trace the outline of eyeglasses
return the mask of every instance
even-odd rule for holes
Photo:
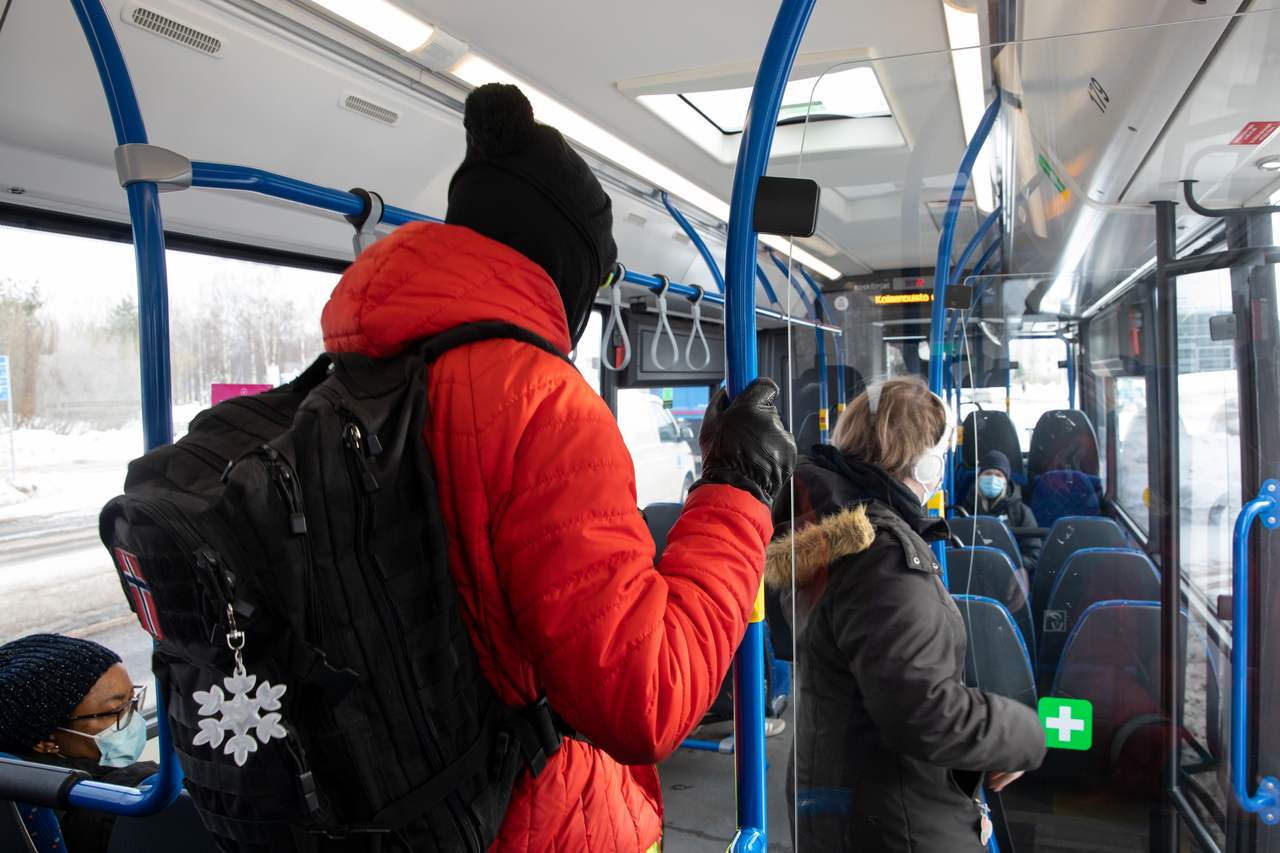
[[[119,731],[127,727],[135,713],[139,713],[144,704],[147,688],[142,685],[133,685],[134,692],[131,698],[119,707],[113,710],[93,714],[79,715],[68,718],[67,723],[83,720],[115,717],[115,722],[102,732],[103,733],[113,730]],[[69,729],[63,728],[62,730],[90,737],[95,736]]]

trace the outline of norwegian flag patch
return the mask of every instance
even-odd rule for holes
[[[126,584],[141,626],[157,641],[163,640],[163,633],[149,586],[141,570],[137,556],[125,551],[121,548],[115,549],[121,575]]]

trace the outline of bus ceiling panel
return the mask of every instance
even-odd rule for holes
[[[1280,4],[1271,1],[1251,4],[1248,14],[1235,17],[1222,30],[1221,39],[1208,59],[1195,65],[1199,76],[1165,126],[1162,135],[1134,176],[1126,197],[1135,199],[1166,198],[1179,202],[1179,224],[1194,227],[1200,220],[1184,207],[1179,180],[1196,180],[1196,199],[1207,207],[1218,208],[1265,204],[1280,185],[1274,164],[1280,155],[1280,142],[1271,123],[1280,118],[1280,58],[1276,45],[1280,37]],[[1272,162],[1271,170],[1258,165]]]

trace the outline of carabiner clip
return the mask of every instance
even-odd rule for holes
[[[670,287],[670,279],[660,274],[654,275],[662,282],[662,286],[658,293],[658,321],[651,347],[650,355],[653,366],[659,370],[668,370],[674,368],[678,363],[680,355],[680,347],[668,321],[667,306],[665,297]],[[663,366],[658,357],[658,347],[663,335],[663,328],[671,342],[674,354],[673,361],[670,365]]]
[[[626,274],[625,266],[619,262],[609,283],[605,285],[610,291],[611,314],[602,335],[601,344],[601,366],[612,372],[619,372],[627,367],[631,359],[631,346],[621,314],[622,306],[620,285]],[[611,343],[611,339],[615,324],[622,339],[624,350],[624,357],[621,365],[613,366],[614,356]]]
[[[700,304],[705,295],[705,290],[700,286],[692,285],[697,292],[696,296],[688,297],[692,304],[692,316],[693,326],[685,350],[685,358],[689,367],[694,370],[701,370],[707,367],[712,359],[709,347],[701,326]],[[695,340],[695,336],[700,337],[705,354],[705,358],[701,364],[696,366],[692,364],[691,355],[692,347]]]

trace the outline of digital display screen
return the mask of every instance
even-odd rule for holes
[[[924,303],[933,301],[933,294],[925,292],[918,292],[914,293],[901,293],[879,294],[873,297],[875,305],[885,305],[915,303]]]

